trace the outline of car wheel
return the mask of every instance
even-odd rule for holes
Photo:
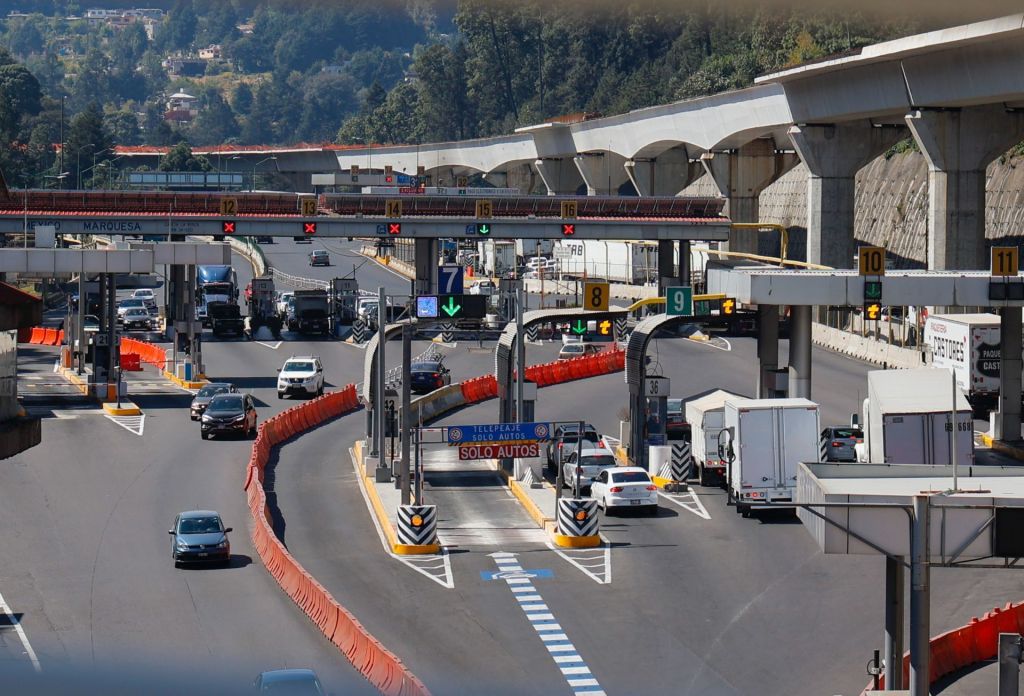
[[[744,505],[740,509],[740,513],[743,518],[749,518],[751,513],[749,506]]]
[[[284,396],[281,392],[277,392],[277,397],[279,400],[284,398]]]
[[[209,436],[207,435],[209,434],[204,431],[201,431],[201,439],[203,440],[207,440]]]
[[[658,515],[658,505],[654,505],[650,507],[648,511],[648,515],[652,517],[657,517]]]
[[[324,392],[324,386],[325,385],[321,384],[317,392],[317,397],[323,396]]]

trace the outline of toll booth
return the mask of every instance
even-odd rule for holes
[[[357,305],[359,297],[358,281],[354,278],[336,278],[331,281],[332,289],[332,303],[335,325],[342,323],[349,324],[353,322],[357,316]]]
[[[670,381],[668,377],[645,377],[644,384],[644,402],[643,447],[646,452],[652,447],[662,447],[668,445],[667,428],[667,420],[668,416],[667,403],[671,388]],[[657,474],[655,461],[655,457],[648,456],[646,460],[652,474]]]

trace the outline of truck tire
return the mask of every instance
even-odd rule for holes
[[[707,486],[708,476],[705,467],[698,465],[698,481],[701,486]]]

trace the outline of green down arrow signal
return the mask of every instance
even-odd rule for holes
[[[572,331],[577,334],[581,335],[587,332],[587,328],[585,324],[584,324],[582,320],[577,320],[576,325],[572,327]]]
[[[449,297],[448,304],[441,306],[442,310],[450,317],[454,316],[457,313],[461,310],[461,305],[455,304],[454,297]]]

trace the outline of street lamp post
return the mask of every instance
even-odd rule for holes
[[[76,169],[77,181],[76,179],[77,190],[81,190],[82,186],[82,179],[80,165],[80,158],[82,147],[87,147],[94,148],[96,144],[90,143],[76,149]],[[95,161],[95,151],[94,153],[94,163]]]
[[[267,161],[273,160],[277,160],[277,156],[273,156],[262,159],[253,166],[252,182],[251,191],[255,191],[256,177],[256,171],[258,166],[263,163]]]

